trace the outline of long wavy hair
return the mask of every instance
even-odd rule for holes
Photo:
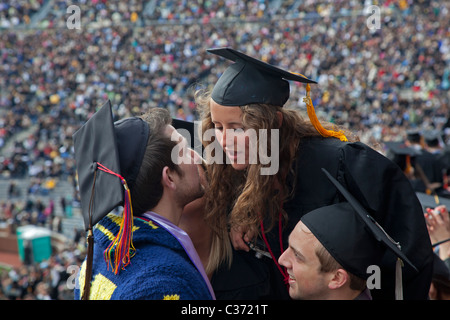
[[[208,267],[209,270],[215,270],[220,264],[227,263],[231,266],[232,258],[231,244],[227,234],[230,228],[237,226],[245,226],[259,233],[259,225],[261,220],[268,221],[267,233],[278,221],[283,202],[290,196],[294,186],[288,187],[285,182],[287,175],[292,172],[293,162],[296,156],[299,143],[305,137],[322,137],[308,120],[304,120],[297,111],[277,106],[262,104],[250,104],[242,107],[242,121],[245,128],[255,129],[259,140],[259,129],[267,129],[269,136],[271,129],[279,129],[279,171],[274,175],[261,175],[261,168],[267,166],[259,162],[255,164],[249,164],[245,170],[237,171],[229,164],[225,163],[225,154],[222,149],[224,164],[212,163],[207,166],[207,171],[209,182],[209,187],[205,194],[206,202],[205,219],[214,232]],[[206,130],[215,128],[211,118],[210,106],[211,92],[199,89],[195,94],[196,103],[202,119],[202,136]],[[336,127],[330,124],[325,124],[324,128],[331,129]],[[267,143],[267,154],[271,154],[270,143]],[[215,140],[203,142],[205,148]],[[278,112],[282,113],[282,122],[280,126]],[[282,218],[287,219],[286,213],[281,211]],[[213,155],[217,160],[217,155]]]

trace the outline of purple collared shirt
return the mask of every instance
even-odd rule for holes
[[[177,239],[182,246],[193,263],[202,276],[210,292],[213,299],[216,300],[215,295],[210,282],[207,276],[202,263],[194,246],[188,234],[183,230],[171,222],[166,218],[161,216],[154,212],[148,211],[142,215],[152,220],[161,226]]]

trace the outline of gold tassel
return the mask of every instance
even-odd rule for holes
[[[324,137],[334,137],[339,139],[344,142],[348,141],[347,137],[345,135],[342,131],[334,131],[325,129],[320,123],[315,113],[314,107],[310,95],[310,86],[308,83],[306,86],[306,97],[302,100],[306,103],[307,107],[307,111],[310,121],[318,132]]]

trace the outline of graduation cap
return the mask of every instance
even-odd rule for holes
[[[173,118],[172,120],[172,124],[175,129],[184,137],[189,141],[190,147],[191,148],[197,151],[202,145],[201,138],[198,128],[198,127],[195,122],[192,122]]]
[[[405,155],[416,156],[422,154],[422,152],[421,151],[406,145],[404,142],[403,142],[384,141],[386,142],[383,142],[387,150],[391,151],[393,154],[400,155]]]
[[[206,170],[206,164],[203,158],[204,148],[201,141],[201,134],[198,129],[199,129],[195,122],[192,122],[173,118],[172,123],[173,127],[185,138],[186,138],[189,144],[191,149],[198,153],[202,159],[202,165],[204,170]]]
[[[310,83],[317,83],[316,81],[309,79],[303,75],[286,71],[230,48],[213,48],[206,51],[215,54],[235,62],[226,69],[217,82],[212,91],[211,98],[217,103],[223,106],[242,106],[250,104],[264,104],[283,107],[290,95],[290,86],[288,80],[296,81],[307,84],[306,89],[307,94],[304,100],[307,105],[308,114],[312,123],[315,127],[323,136],[328,137],[333,136],[347,142],[345,135],[341,132],[337,132],[323,128],[318,120],[314,110],[310,96]]]
[[[442,183],[438,182],[430,182],[422,167],[414,158],[423,154],[422,150],[407,145],[403,142],[383,142],[387,148],[386,157],[398,165],[402,170],[407,175],[411,173],[411,169],[415,169],[414,174],[423,184],[427,192],[427,193],[433,193],[437,198],[436,190],[442,186]]]
[[[304,215],[301,220],[311,231],[338,263],[340,263],[345,269],[359,277],[364,279],[368,279],[367,267],[371,265],[380,265],[387,248],[397,256],[396,273],[396,298],[402,299],[401,271],[402,261],[406,263],[417,272],[417,269],[401,250],[400,244],[392,239],[386,232],[351,194],[334,178],[324,168],[323,171],[344,197],[347,201],[319,208]]]
[[[149,126],[144,120],[134,117],[121,120],[114,123],[109,99],[73,136],[77,171],[81,202],[81,206],[85,227],[88,232],[88,249],[86,275],[86,283],[90,283],[92,266],[93,240],[92,227],[115,208],[120,205],[124,207],[120,230],[116,237],[105,251],[105,258],[116,274],[128,264],[134,251],[131,240],[132,234],[133,216],[130,190],[138,175],[147,144],[149,133]],[[90,290],[86,287],[83,295],[87,298]]]
[[[415,143],[419,143],[421,142],[421,138],[422,136],[420,130],[416,129],[411,129],[407,131],[407,137],[408,141]]]
[[[430,147],[438,147],[440,146],[440,142],[442,139],[442,133],[438,130],[428,130],[423,132],[423,136],[425,141],[429,148]]]
[[[138,174],[146,148],[149,131],[148,124],[141,119],[136,117],[129,118],[113,123],[112,113],[110,101],[108,101],[73,135],[75,155],[83,216],[86,230],[93,226],[116,207],[124,203],[124,183],[119,176],[125,179],[128,186],[133,186]],[[106,173],[105,168],[111,171]]]
[[[289,98],[290,92],[289,84],[287,80],[291,80],[306,83],[318,83],[303,76],[295,74],[278,68],[264,62],[251,57],[230,48],[218,48],[216,49],[207,49],[208,52],[221,56],[236,63],[226,69],[216,84],[212,92],[212,99],[217,103],[224,106],[240,106],[255,103],[283,106]]]
[[[385,141],[384,143],[386,150],[386,157],[395,163],[401,168],[404,173],[410,173],[410,172],[414,165],[412,160],[417,156],[422,154],[422,151],[416,149],[406,145],[404,142]]]
[[[416,192],[416,195],[418,199],[421,204],[424,211],[428,208],[434,209],[436,207],[440,205],[445,205],[449,210],[450,208],[450,199],[443,197],[438,197],[435,195],[430,195],[420,192]]]

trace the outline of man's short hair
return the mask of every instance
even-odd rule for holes
[[[332,272],[340,268],[345,270],[330,254],[323,245],[319,243],[315,251],[321,265],[319,271],[324,273],[328,272]],[[366,280],[359,277],[353,274],[346,270],[349,276],[350,282],[350,288],[353,290],[363,291],[366,287]]]
[[[176,172],[181,175],[181,169],[171,160],[171,153],[177,142],[171,140],[171,138],[164,135],[164,130],[166,126],[171,124],[171,116],[167,109],[159,108],[153,108],[140,117],[149,124],[149,137],[147,143],[147,147],[143,158],[141,167],[134,186],[130,190],[133,203],[133,210],[135,215],[140,215],[155,207],[161,199],[163,192],[163,187],[161,183],[161,176],[163,168],[167,166]]]

